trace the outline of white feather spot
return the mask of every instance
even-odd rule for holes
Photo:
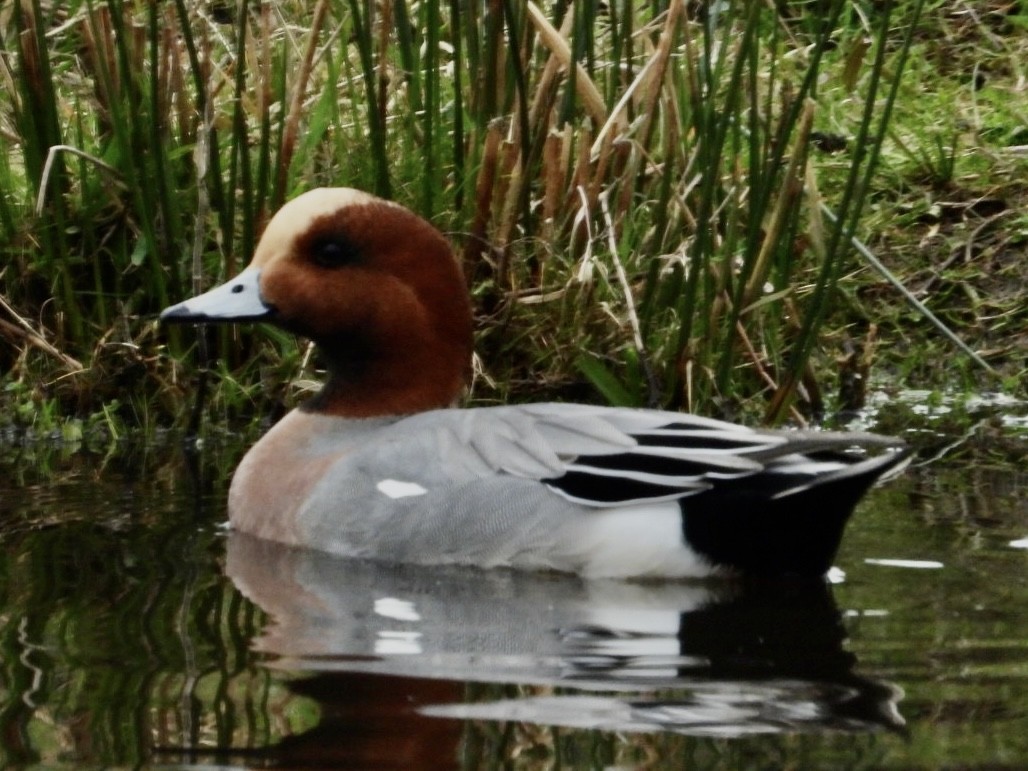
[[[847,618],[858,618],[862,617],[873,618],[881,618],[888,617],[891,613],[885,609],[849,609],[843,612],[843,616]]]
[[[945,566],[942,562],[927,560],[887,559],[873,559],[869,558],[864,560],[866,564],[881,566],[917,569],[940,569]]]
[[[834,566],[831,567],[826,575],[828,582],[832,584],[840,584],[844,583],[846,579],[846,572],[840,568]]]
[[[1009,543],[1009,546],[1016,549],[1028,549],[1028,538],[1024,538],[1022,539],[1014,540]]]
[[[414,604],[411,602],[391,597],[376,599],[374,605],[374,611],[377,615],[397,620],[415,622],[421,620],[421,616],[416,610]]]
[[[380,492],[393,499],[398,499],[408,497],[423,495],[427,493],[426,489],[417,483],[407,482],[391,479],[386,479],[377,483],[376,487]]]

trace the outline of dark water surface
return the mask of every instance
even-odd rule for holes
[[[41,448],[0,453],[0,766],[72,767],[141,765],[356,768],[857,767],[1028,767],[1028,482],[1022,463],[940,462],[916,469],[864,501],[849,529],[830,584],[634,584],[492,571],[384,567],[285,548],[224,532],[224,489],[237,452],[206,452],[201,474],[172,446],[101,453]]]

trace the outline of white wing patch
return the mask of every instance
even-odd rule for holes
[[[376,487],[380,492],[393,499],[397,499],[423,495],[427,493],[426,489],[417,483],[400,481],[393,479],[386,479],[377,483]]]

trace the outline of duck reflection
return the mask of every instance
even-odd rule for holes
[[[695,735],[733,736],[772,732],[899,729],[904,725],[896,706],[902,694],[895,686],[855,675],[855,657],[844,649],[845,630],[828,586],[820,581],[760,583],[636,583],[584,580],[572,576],[445,567],[397,566],[350,560],[233,533],[229,535],[226,571],[239,590],[272,617],[254,647],[270,656],[270,666],[309,674],[291,686],[321,702],[323,720],[356,721],[368,735],[376,713],[384,714],[384,732],[400,712],[415,723],[428,721],[435,760],[442,736],[454,723],[426,718],[509,720],[617,731],[672,731]],[[466,682],[548,687],[493,690],[504,697],[466,701]],[[410,768],[418,750],[408,747],[403,764]],[[336,736],[349,730],[335,725]]]

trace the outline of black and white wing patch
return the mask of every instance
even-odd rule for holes
[[[784,438],[768,433],[763,434],[740,428],[731,430],[692,426],[687,423],[671,423],[660,427],[631,433],[635,446],[615,453],[582,455],[567,459],[563,476],[543,480],[550,489],[573,502],[596,507],[609,507],[674,500],[708,490],[719,481],[734,480],[760,473],[766,466],[758,457],[780,448],[785,442]]]
[[[600,508],[677,500],[716,488],[742,490],[765,499],[783,498],[811,488],[880,468],[882,472],[900,460],[868,459],[867,449],[896,448],[897,440],[872,435],[809,431],[760,431],[685,415],[682,420],[655,427],[627,431],[635,441],[635,446],[601,454],[585,454],[564,458],[565,474],[541,480],[553,491],[571,501]]]

